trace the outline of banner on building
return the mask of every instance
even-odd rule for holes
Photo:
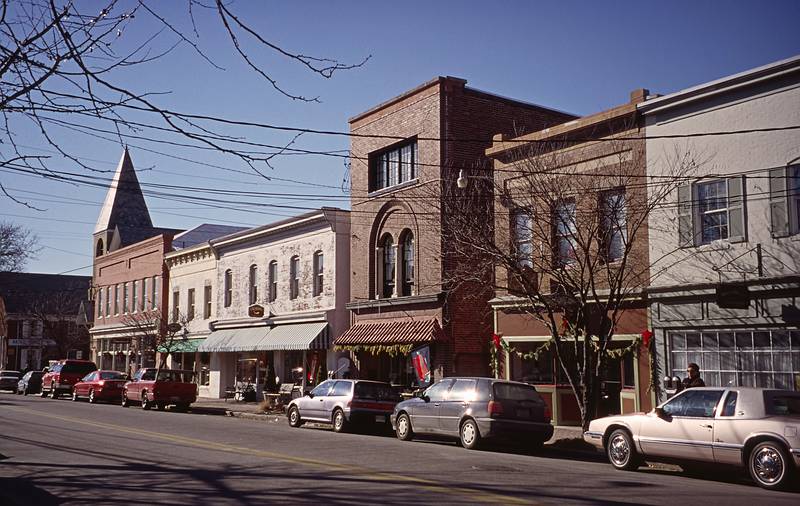
[[[431,383],[430,356],[430,346],[425,346],[411,351],[410,355],[416,376],[419,385],[424,387]]]

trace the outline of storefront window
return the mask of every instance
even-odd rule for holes
[[[210,383],[210,353],[200,353],[199,381],[199,385],[208,386]]]

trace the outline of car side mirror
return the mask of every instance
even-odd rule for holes
[[[430,402],[430,397],[427,395],[424,394],[419,397],[423,400],[423,401],[427,403]]]
[[[655,407],[653,411],[656,416],[660,418],[665,418],[667,417],[667,413],[665,411],[662,407]]]
[[[307,395],[309,398],[314,398],[314,396],[315,396],[313,392],[308,392]]]

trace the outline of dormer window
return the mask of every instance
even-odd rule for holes
[[[369,157],[370,172],[369,183],[369,191],[376,191],[410,181],[417,177],[416,169],[418,156],[417,141],[413,139],[394,146],[386,150],[371,153]]]

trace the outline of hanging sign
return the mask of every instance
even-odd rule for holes
[[[430,346],[425,346],[409,352],[417,380],[420,386],[428,386],[431,382],[430,359]]]
[[[248,307],[248,315],[251,317],[255,317],[259,318],[264,316],[265,312],[265,310],[263,306],[256,304],[254,304]]]

